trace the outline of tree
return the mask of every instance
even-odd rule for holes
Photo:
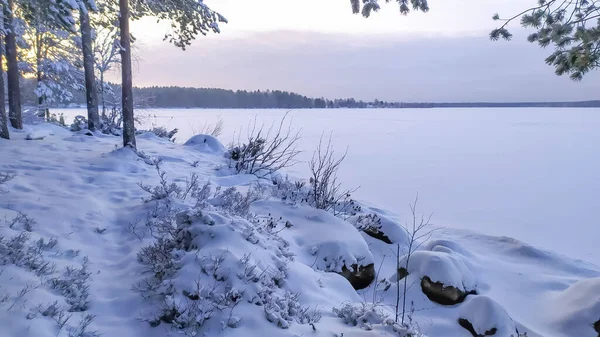
[[[50,19],[49,11],[53,10],[48,2],[23,5],[15,12],[21,16],[27,18],[25,33],[22,37],[27,46],[20,50],[21,59],[27,61],[28,66],[25,71],[33,74],[36,79],[36,88],[35,92],[38,102],[38,110],[40,114],[49,117],[49,104],[58,101],[69,101],[73,98],[72,91],[77,90],[83,90],[83,76],[80,69],[81,65],[80,53],[71,30],[65,30],[65,26]]]
[[[507,29],[508,25],[516,19],[520,19],[520,24],[526,28],[531,28],[536,30],[527,37],[529,42],[536,43],[542,47],[553,46],[554,52],[544,60],[549,65],[554,66],[556,75],[569,75],[572,80],[581,80],[586,73],[600,66],[600,1],[594,0],[538,0],[537,4],[507,19],[502,19],[498,13],[493,16],[494,20],[505,21],[502,25],[491,32],[489,37],[493,40],[503,39],[510,40],[513,36]]]
[[[93,131],[100,127],[100,120],[98,108],[98,94],[96,85],[94,59],[94,53],[92,41],[92,32],[90,20],[89,10],[95,10],[96,8],[92,0],[82,0],[79,5],[80,21],[81,39],[81,43],[83,58],[83,63],[85,75],[86,98],[88,117],[88,129]]]
[[[15,128],[20,129],[23,127],[22,119],[20,89],[20,74],[18,58],[17,40],[22,38],[22,35],[25,29],[24,22],[33,22],[36,15],[40,14],[39,20],[44,22],[53,27],[58,26],[64,27],[66,31],[73,31],[76,23],[73,19],[70,6],[75,1],[67,0],[4,0],[1,2],[3,13],[3,25],[5,36],[7,67],[7,78],[9,109],[9,117],[11,125]],[[15,16],[18,10],[20,17]]]
[[[6,116],[5,97],[4,92],[5,94],[4,81],[4,74],[3,65],[1,61],[0,64],[0,138],[8,139],[10,138],[9,133],[8,126],[8,122]],[[0,61],[4,55],[3,49],[4,51],[3,44],[3,34],[0,34]],[[2,16],[2,12],[0,12],[0,17]]]
[[[190,45],[198,34],[205,35],[209,32],[220,33],[219,22],[228,22],[223,16],[212,10],[200,0],[131,0],[131,13],[129,0],[119,0],[120,17],[119,15],[122,85],[123,143],[125,147],[136,148],[135,133],[135,126],[133,106],[133,93],[131,59],[131,37],[129,29],[129,22],[130,16],[135,19],[145,16],[154,16],[161,20],[167,20],[171,22],[172,31],[165,35],[164,39],[185,50],[186,46]]]
[[[99,100],[102,107],[102,116],[105,117],[107,110],[107,91],[112,92],[112,87],[107,84],[105,80],[105,76],[107,72],[120,63],[120,58],[119,37],[118,39],[119,32],[118,27],[113,24],[109,24],[105,25],[97,24],[94,42],[94,55],[96,71],[98,75],[99,94],[100,94]]]
[[[128,0],[119,0],[120,10],[120,36],[122,79],[122,103],[123,125],[123,143],[125,147],[136,148],[135,129],[135,124],[133,106],[132,69],[131,64],[131,39],[129,31],[129,5]]]
[[[13,13],[14,7],[14,0],[7,0],[3,6],[4,18],[5,41],[6,45],[7,71],[8,92],[9,110],[9,117],[11,126],[17,129],[23,129],[21,110],[19,79],[20,78],[18,66],[16,39],[16,26]]]
[[[379,2],[382,0],[350,0],[352,8],[353,13],[357,14],[360,13],[365,17],[369,17],[372,12],[377,12],[380,8]],[[427,12],[429,9],[427,0],[396,0],[399,5],[400,12],[405,15],[409,13],[411,9],[411,5],[413,10]],[[386,3],[388,3],[392,0],[385,0]]]

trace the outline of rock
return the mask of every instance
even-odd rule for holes
[[[596,321],[593,325],[594,329],[598,334],[599,337],[600,337],[600,320]]]
[[[474,337],[497,336],[499,337],[520,336],[515,323],[510,316],[502,306],[487,296],[469,296],[459,308],[458,322],[460,326],[467,330]]]
[[[392,244],[392,242],[388,236],[378,229],[374,227],[367,227],[362,231],[366,234],[374,238],[384,242],[388,244]]]
[[[433,282],[428,276],[424,276],[421,281],[421,285],[423,293],[432,301],[439,304],[444,305],[455,305],[463,302],[468,295],[475,295],[478,293],[474,290],[468,291],[464,291],[455,287],[451,286],[444,286],[444,284],[440,282]]]
[[[353,271],[349,270],[345,265],[342,269],[341,275],[347,279],[354,288],[356,290],[367,288],[375,279],[375,268],[374,264],[370,264],[365,266],[359,266],[355,264],[352,267]]]
[[[217,138],[209,135],[196,135],[189,139],[184,145],[184,146],[196,149],[197,151],[206,153],[221,154],[226,152],[226,148],[219,142]]]
[[[462,318],[459,318],[458,321],[459,325],[469,331],[473,337],[479,337],[492,336],[496,334],[497,330],[495,327],[487,331],[485,331],[483,335],[478,334],[473,326],[473,324],[466,319]]]
[[[403,279],[409,275],[410,275],[406,268],[402,267],[400,267],[397,272],[398,280],[402,280]]]

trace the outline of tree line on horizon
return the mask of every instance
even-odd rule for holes
[[[184,50],[199,36],[220,32],[219,23],[227,23],[227,19],[199,0],[0,0],[0,55],[4,61],[0,63],[0,93],[7,93],[0,96],[0,138],[10,139],[8,124],[16,129],[23,129],[21,78],[35,78],[34,99],[40,113],[49,118],[48,108],[56,103],[72,100],[73,92],[85,93],[88,128],[93,131],[100,130],[106,121],[107,95],[120,96],[118,109],[112,109],[122,123],[123,146],[136,149],[134,107],[149,91],[156,107],[164,105],[191,107],[197,106],[231,108],[237,107],[260,108],[399,107],[410,107],[408,103],[364,102],[351,99],[341,100],[312,99],[301,95],[280,91],[261,92],[233,91],[214,89],[166,88],[133,88],[132,71],[132,51],[136,42],[129,29],[130,21],[146,17],[169,22],[171,29],[163,39]],[[547,64],[553,66],[557,75],[567,75],[574,80],[581,80],[586,73],[600,66],[600,0],[578,0],[574,1],[541,0],[515,15],[504,18],[497,13],[492,18],[503,23],[490,33],[490,40],[512,39],[507,25],[519,19],[521,26],[535,31],[528,36],[528,41],[543,47],[553,46],[553,51],[545,60]],[[381,9],[379,0],[350,0],[352,12],[367,17]],[[429,8],[427,0],[397,0],[401,14],[417,11],[427,12]],[[116,64],[120,64],[121,80],[118,94],[104,80],[104,75]]]

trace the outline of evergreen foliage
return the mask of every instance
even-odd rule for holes
[[[567,1],[547,0],[538,0],[537,4],[506,19],[497,14],[493,15],[494,20],[503,21],[502,25],[491,32],[489,37],[493,40],[503,39],[510,40],[513,36],[507,28],[509,24],[515,20],[519,19],[522,26],[534,30],[527,38],[529,42],[536,43],[543,48],[551,46],[554,50],[545,60],[547,64],[553,66],[557,75],[569,75],[572,80],[581,80],[585,74],[596,68],[600,65],[600,1],[592,0],[571,0]]]

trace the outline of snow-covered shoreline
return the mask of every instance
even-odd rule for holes
[[[39,266],[6,257],[12,246],[1,240],[0,292],[7,295],[0,305],[0,336],[92,336],[91,330],[106,336],[165,336],[178,333],[171,328],[181,322],[162,317],[151,318],[165,303],[180,307],[199,300],[212,312],[186,310],[187,322],[207,321],[199,330],[207,336],[242,336],[271,334],[275,336],[346,336],[379,335],[402,336],[402,327],[383,318],[394,316],[397,284],[395,246],[407,244],[399,225],[383,210],[365,207],[365,213],[376,213],[384,222],[391,245],[358,230],[352,222],[302,204],[292,205],[268,194],[248,207],[252,217],[232,210],[210,198],[233,186],[245,193],[258,179],[252,176],[234,174],[227,170],[222,145],[205,143],[178,145],[146,133],[137,140],[145,158],[120,147],[119,137],[73,133],[52,124],[27,125],[25,131],[12,131],[13,140],[0,140],[0,171],[16,175],[4,185],[5,193],[0,194],[0,231],[4,241],[26,232],[31,246],[39,248],[36,255],[56,269],[39,274]],[[479,335],[495,329],[495,336],[516,336],[516,331],[532,336],[597,336],[593,324],[600,319],[600,267],[539,249],[511,238],[486,236],[463,230],[447,228],[438,231],[416,251],[409,266],[407,297],[415,327],[428,336],[468,336],[472,335],[458,320],[468,320]],[[136,223],[142,231],[151,214],[156,214],[151,223],[161,222],[157,210],[167,205],[156,200],[145,202],[150,196],[137,185],[157,186],[160,180],[152,161],[158,157],[169,181],[184,186],[194,172],[202,183],[209,181],[213,190],[202,199],[196,195],[193,206],[187,198],[170,200],[178,211],[171,220],[177,225],[176,243],[185,245],[171,248],[177,265],[159,278],[147,268],[156,268],[156,258],[146,262],[138,253],[156,242],[155,236],[137,232]],[[439,305],[423,293],[424,279],[472,293],[456,305]],[[357,291],[338,273],[374,264],[377,282]],[[64,290],[60,281],[72,280],[64,267],[78,267],[75,279],[86,279],[83,287]],[[54,302],[72,316],[61,328],[59,316],[47,312]],[[27,224],[22,218],[10,229],[9,224],[20,212],[34,221]],[[80,330],[86,315],[95,315],[85,334]],[[87,305],[68,311],[74,301]],[[157,281],[152,289],[141,287]],[[44,246],[34,243],[43,238]],[[25,284],[29,289],[20,297]]]

